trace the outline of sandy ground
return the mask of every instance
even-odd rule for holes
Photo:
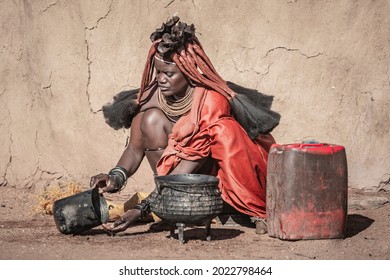
[[[64,235],[58,231],[52,215],[32,214],[31,210],[36,202],[33,194],[29,190],[2,187],[0,202],[0,259],[5,260],[77,260],[154,259],[158,260],[167,259],[185,259],[189,260],[202,259],[235,259],[304,260],[308,259],[335,260],[347,259],[356,260],[390,260],[389,228],[390,224],[390,204],[351,207],[348,214],[347,233],[345,239],[286,241],[264,235],[256,235],[253,228],[241,226],[230,226],[212,225],[212,242],[205,241],[204,227],[189,227],[185,229],[184,236],[186,241],[183,245],[176,239],[170,239],[168,230],[158,231],[150,229],[151,223],[141,223],[113,237],[107,235],[99,226],[80,235]],[[360,194],[349,191],[349,200],[362,201],[373,196],[390,198],[390,193]]]

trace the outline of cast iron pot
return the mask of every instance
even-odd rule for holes
[[[213,176],[197,174],[177,174],[173,175],[159,176],[155,177],[156,189],[150,194],[151,209],[158,217],[167,222],[173,224],[181,223],[185,224],[204,225],[210,223],[210,221],[221,213],[223,206],[223,201],[218,186],[219,179]]]

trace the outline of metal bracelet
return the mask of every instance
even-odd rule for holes
[[[136,209],[140,210],[140,219],[144,218],[150,214],[151,212],[150,205],[150,201],[149,199],[145,199],[141,201],[141,203],[135,206],[134,205],[134,209]]]
[[[125,186],[128,178],[128,174],[127,170],[119,166],[117,166],[110,170],[108,174],[109,176],[115,183],[114,189],[111,191],[109,192],[113,193],[121,191]]]

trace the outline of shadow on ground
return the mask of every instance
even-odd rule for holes
[[[211,232],[211,240],[225,240],[234,238],[239,236],[239,235],[244,233],[244,231],[238,229],[224,228],[220,228],[214,229],[212,227]],[[183,236],[185,241],[188,240],[206,240],[206,235],[205,230],[206,229],[198,227],[200,228],[186,228],[184,231]],[[174,235],[175,239],[178,239],[178,235],[177,233]]]
[[[358,214],[351,214],[347,216],[347,225],[346,238],[350,238],[367,229],[375,220],[372,219]]]

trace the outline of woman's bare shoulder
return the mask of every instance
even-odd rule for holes
[[[157,87],[151,87],[144,92],[141,102],[140,112],[146,111],[147,110],[151,108],[159,108],[159,106],[156,95],[156,91]]]

